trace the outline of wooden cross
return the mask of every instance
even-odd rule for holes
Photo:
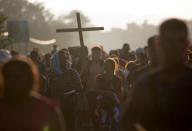
[[[80,13],[76,13],[77,20],[78,28],[72,28],[60,29],[56,29],[57,34],[58,33],[67,32],[79,32],[80,45],[83,49],[84,46],[83,33],[83,31],[91,31],[104,30],[104,27],[90,27],[82,28],[81,24]]]

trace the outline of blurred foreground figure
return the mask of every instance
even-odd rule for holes
[[[134,90],[132,98],[125,111],[122,121],[123,129],[128,130],[145,129],[151,131],[187,131],[192,130],[192,82],[192,70],[184,64],[184,56],[186,48],[189,44],[188,37],[188,30],[186,25],[183,21],[176,19],[171,19],[166,21],[160,26],[159,35],[160,65],[160,69],[148,75],[146,75],[138,82],[133,85]]]
[[[17,58],[19,59],[12,60],[4,64],[2,68],[3,88],[4,88],[3,97],[0,101],[0,131],[9,131],[13,130],[20,131],[63,131],[64,127],[63,126],[64,122],[59,110],[57,104],[37,94],[39,83],[39,73],[36,67],[33,62],[26,58]]]

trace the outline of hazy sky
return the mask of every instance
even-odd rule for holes
[[[51,10],[51,12],[58,16],[59,15],[66,14],[73,10],[81,10],[84,14],[90,18],[92,24],[99,26],[103,26],[107,29],[114,27],[126,28],[126,23],[130,22],[134,22],[141,23],[145,20],[148,20],[150,24],[151,23],[157,24],[161,22],[163,20],[168,17],[177,17],[181,18],[190,19],[192,18],[192,0],[28,0],[31,1],[35,1],[44,2],[46,8]]]

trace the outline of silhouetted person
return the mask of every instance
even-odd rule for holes
[[[46,71],[45,76],[48,77],[50,75],[51,71],[51,54],[47,53],[49,54],[45,54],[44,57],[43,63],[45,67]]]
[[[105,48],[101,45],[99,45],[99,46],[101,50],[101,58],[104,59],[108,58],[109,55],[108,55],[104,49]]]
[[[102,95],[100,95],[104,98],[101,98],[100,102],[101,102],[101,109],[102,107],[105,113],[106,111],[106,115],[103,115],[101,112],[100,120],[101,118],[100,122],[103,122],[104,126],[102,129],[105,130],[110,130],[110,128],[113,128],[113,131],[119,131],[119,127],[120,109],[120,102],[122,99],[122,90],[121,92],[122,84],[120,78],[119,78],[115,75],[116,65],[117,67],[115,60],[112,58],[107,58],[104,63],[104,67],[105,73],[101,74],[99,74],[96,78],[97,89],[99,90]],[[109,124],[109,121],[114,121],[112,122]],[[97,126],[99,126],[98,124]]]
[[[55,43],[52,47],[51,55],[52,55],[58,51],[58,48],[56,44]]]
[[[149,47],[147,46],[145,46],[144,49],[146,55],[148,60],[149,60],[149,53],[148,55],[149,50],[148,52]],[[149,43],[149,38],[148,41]]]
[[[131,70],[130,71],[130,72],[127,78],[128,84],[128,88],[132,88],[133,84],[134,76],[134,74],[140,70],[143,70],[141,69],[146,68],[147,65],[148,67],[148,61],[147,57],[143,48],[138,48],[136,51],[136,58],[137,58],[135,62],[136,64],[136,66]]]
[[[50,83],[48,91],[49,96],[56,100],[60,101],[61,106],[63,114],[64,114],[66,125],[67,130],[70,131],[75,131],[76,129],[76,123],[75,118],[77,114],[75,114],[76,112],[76,97],[76,93],[81,91],[82,90],[82,86],[81,82],[80,77],[77,71],[72,68],[71,67],[71,63],[69,51],[66,49],[62,49],[54,54],[53,57],[52,61],[53,71],[54,71],[51,77],[50,78]]]
[[[136,51],[136,64],[139,66],[144,66],[149,63],[148,62],[147,56],[144,49],[142,48],[138,48]]]
[[[121,83],[121,100],[123,103],[123,99],[124,95],[123,92],[125,91],[127,86],[126,81],[127,70],[125,68],[125,64],[127,63],[123,64],[125,63],[122,64],[121,60],[117,57],[116,56],[112,56],[112,57],[115,61],[117,66],[116,65],[115,73],[115,77],[116,75],[119,79],[120,77]]]
[[[140,68],[136,70],[132,76],[132,84],[133,84],[139,80],[141,78],[148,73],[151,73],[154,69],[155,71],[157,67],[158,69],[159,63],[160,59],[159,61],[158,46],[157,47],[158,42],[158,36],[156,35],[152,36],[148,39],[148,45],[147,52],[149,59],[149,63],[147,65]]]
[[[157,131],[176,131],[174,130],[183,131],[187,131],[192,130],[192,94],[191,96],[192,88],[192,70],[184,65],[184,56],[185,50],[189,43],[188,36],[188,30],[186,25],[183,21],[176,19],[171,19],[162,23],[159,30],[160,35],[159,40],[159,44],[161,59],[160,63],[161,67],[158,71],[146,76],[139,82],[134,86],[135,89],[133,94],[132,99],[128,105],[122,120],[123,130],[134,130],[134,128],[144,128],[148,130]]]
[[[130,52],[130,47],[128,43],[124,43],[122,49],[120,51],[120,58],[125,60],[128,61],[133,60],[133,58],[134,58]]]
[[[94,46],[91,50],[91,55],[92,59],[90,60],[85,64],[84,65],[83,70],[81,75],[82,77],[83,82],[85,86],[85,89],[89,91],[92,90],[94,90],[96,87],[96,77],[98,74],[102,74],[104,70],[103,68],[103,64],[104,60],[102,58],[102,51],[100,47],[98,46]]]
[[[39,74],[37,69],[33,62],[25,58],[20,58],[18,59],[12,60],[5,64],[2,68],[2,76],[4,81],[3,86],[4,90],[3,97],[0,101],[0,130],[5,131],[15,130],[20,131],[46,131],[44,130],[53,131],[64,131],[64,123],[61,112],[60,112],[58,107],[56,103],[44,97],[40,96],[37,92],[39,85]]]
[[[41,60],[39,54],[37,50],[33,50],[32,52],[31,50],[30,57],[37,66],[39,70],[41,75],[45,75],[46,74],[46,70],[45,66]]]
[[[108,58],[104,63],[104,72],[106,73],[100,74],[96,77],[97,87],[100,90],[104,91],[108,91],[112,92],[118,96],[118,99],[119,101],[122,100],[122,83],[120,79],[120,78],[115,75],[116,67],[117,65],[114,59],[112,58]]]

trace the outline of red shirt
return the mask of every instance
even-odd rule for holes
[[[4,99],[0,100],[0,130],[3,131],[12,131],[10,130],[17,131],[63,131],[64,129],[62,116],[59,112],[57,104],[42,96],[36,97],[32,96],[29,101],[24,103],[11,104],[6,100]]]

